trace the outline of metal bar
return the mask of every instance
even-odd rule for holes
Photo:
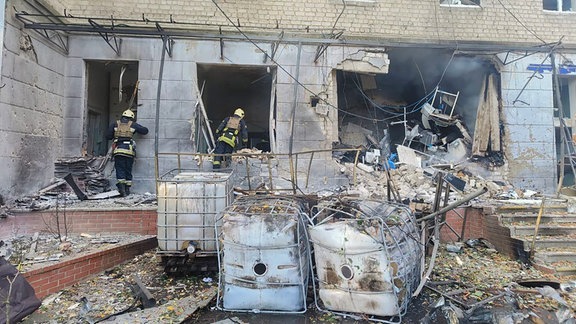
[[[536,222],[535,229],[531,244],[531,248],[530,253],[532,257],[534,256],[535,242],[537,236],[539,231],[540,221],[541,223],[541,218],[543,213],[545,202],[545,197],[543,197],[541,203],[541,204],[537,218]]]
[[[306,180],[306,188],[308,188],[310,173],[312,163],[314,155],[314,152],[311,153],[313,154],[311,154],[308,166],[308,168]]]
[[[161,91],[163,75],[164,66],[165,58],[166,51],[164,50],[166,43],[167,39],[163,37],[163,45],[160,64],[158,81],[156,101],[155,127],[155,145],[154,143],[155,151],[155,176],[158,181],[159,173],[158,148],[159,136],[159,121],[160,107]]]
[[[466,208],[464,212],[463,221],[460,237],[460,241],[461,240],[464,238],[466,225],[467,221],[468,208]],[[460,215],[457,211],[456,213],[459,215]]]
[[[348,46],[385,47],[414,48],[449,49],[464,51],[470,50],[477,51],[529,51],[537,53],[549,52],[549,49],[531,44],[522,45],[509,43],[494,44],[478,42],[470,43],[447,44],[398,42],[382,40],[382,38],[373,40],[359,39],[349,39],[345,40],[294,36],[282,39],[284,43],[298,44],[297,43],[317,45],[326,44]],[[24,23],[24,28],[30,29],[53,30],[57,30],[70,32],[93,33],[98,31],[105,32],[112,32],[104,27],[97,29],[81,24],[62,24],[33,22],[31,23]],[[178,30],[168,30],[164,32],[172,37],[210,39],[244,40],[245,36],[236,34],[224,35],[204,32],[185,30],[180,29]],[[113,31],[118,35],[151,36],[160,36],[161,33],[150,28],[142,27],[118,27],[118,24]],[[252,40],[258,42],[268,42],[277,40],[277,36],[270,36],[253,34]],[[46,17],[43,15],[34,15],[22,13],[17,13],[15,17]],[[576,46],[564,46],[566,50],[576,49]],[[202,27],[206,28],[208,25],[197,24],[198,28]],[[125,19],[117,19],[117,22],[126,21],[130,21]],[[99,18],[89,18],[95,20]],[[140,22],[142,20],[132,20]],[[61,17],[69,19],[70,17]],[[71,17],[79,19],[79,17]]]
[[[93,28],[105,41],[109,46],[117,55],[118,56],[120,56],[120,48],[115,34],[112,34],[112,38],[114,41],[114,46],[110,41],[110,37],[109,39],[108,33],[113,31],[113,28],[108,29],[104,28],[93,20],[92,19],[88,19],[88,21]]]
[[[421,222],[435,217],[439,215],[455,208],[481,195],[487,192],[488,188],[487,187],[483,187],[477,191],[467,196],[466,196],[459,200],[443,208],[424,217],[417,220],[419,222]]]

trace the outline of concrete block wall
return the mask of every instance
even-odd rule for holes
[[[440,0],[428,1],[384,0],[364,1],[347,0],[344,7],[343,1],[333,0],[321,0],[312,2],[304,0],[280,1],[257,1],[234,0],[217,3],[233,22],[240,21],[241,26],[254,26],[263,27],[273,32],[276,27],[280,29],[297,29],[304,33],[306,28],[328,31],[334,27],[344,29],[346,37],[381,38],[388,40],[412,41],[428,43],[464,41],[479,42],[502,42],[542,44],[532,33],[547,42],[558,41],[562,35],[566,36],[563,40],[563,44],[576,44],[576,35],[566,32],[576,28],[576,14],[568,12],[556,12],[544,11],[542,0],[511,0],[503,4],[497,0],[481,0],[481,6],[458,6],[440,5]],[[46,0],[56,8],[67,8],[67,12],[77,16],[91,16],[141,19],[143,13],[150,19],[169,21],[170,14],[177,21],[201,24],[230,25],[228,21],[213,2],[200,0],[185,1],[181,0],[160,1],[156,0],[135,0],[100,2],[85,0]],[[529,31],[521,25],[526,25]],[[199,28],[210,29],[205,26]]]
[[[49,184],[54,172],[54,162],[61,154],[61,139],[63,135],[63,99],[66,86],[64,77],[66,65],[66,58],[64,54],[50,45],[33,31],[22,29],[20,22],[15,19],[13,5],[18,1],[6,1],[6,20],[4,26],[4,39],[2,51],[2,61],[0,99],[0,164],[3,170],[0,174],[0,194],[9,200],[14,196],[31,193]],[[24,2],[18,2],[19,7],[24,9]]]
[[[556,175],[556,157],[552,72],[546,72],[531,78],[534,73],[528,69],[528,64],[542,64],[546,54],[531,56],[501,67],[501,84],[502,106],[501,118],[504,128],[505,153],[508,161],[508,179],[515,187],[536,190],[553,191],[557,182]],[[498,56],[504,60],[504,55]],[[546,63],[550,64],[549,59]]]
[[[151,130],[147,136],[137,136],[138,155],[134,167],[134,192],[155,192],[155,176],[154,172],[156,99],[162,49],[161,39],[123,38],[121,56],[117,56],[98,36],[71,36],[66,85],[77,90],[66,90],[66,118],[65,133],[71,136],[64,138],[64,156],[77,156],[81,154],[84,131],[76,127],[80,121],[86,120],[85,97],[85,60],[129,60],[138,62],[140,86],[138,101],[139,105],[137,116],[139,122]],[[195,105],[197,100],[196,83],[196,64],[230,64],[267,66],[272,63],[263,63],[262,55],[254,55],[256,47],[248,42],[226,41],[224,45],[225,60],[220,60],[220,45],[218,41],[198,40],[175,40],[172,57],[166,56],[163,72],[158,134],[158,153],[193,152],[193,144],[190,140],[191,128],[189,121],[196,114]],[[316,46],[302,46],[301,54],[298,93],[296,100],[296,120],[293,141],[293,152],[330,148],[333,141],[337,140],[337,114],[334,107],[328,107],[328,114],[319,114],[310,104],[310,95],[319,94],[332,105],[337,104],[333,68],[348,55],[360,49],[354,47],[332,51],[323,62],[313,63]],[[284,44],[275,57],[276,62],[282,66],[277,69],[277,152],[288,153],[291,129],[290,121],[294,98],[298,46]],[[175,158],[160,157],[159,169],[160,175],[177,166]],[[267,44],[258,44],[264,49]]]

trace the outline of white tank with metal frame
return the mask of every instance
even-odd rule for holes
[[[309,233],[316,268],[315,285],[315,294],[318,308],[332,311],[401,318],[406,311],[408,303],[420,280],[421,259],[423,252],[414,215],[410,209],[406,206],[378,201],[341,200],[321,203],[314,208]]]
[[[279,313],[302,313],[306,311],[306,301],[308,282],[309,264],[308,243],[302,205],[296,198],[292,199],[269,196],[254,196],[239,198],[222,213],[222,226],[219,235],[219,266],[220,270],[218,303],[217,307],[222,310]]]
[[[167,175],[158,181],[157,210],[157,236],[159,253],[169,254],[171,253],[180,254],[186,251],[189,253],[216,254],[216,244],[214,230],[218,213],[226,208],[233,201],[233,192],[230,173],[208,172],[181,172],[173,176]]]

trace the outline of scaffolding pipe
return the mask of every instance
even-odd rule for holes
[[[484,187],[479,190],[469,195],[462,198],[462,199],[458,200],[447,206],[422,218],[418,219],[417,222],[427,221],[425,220],[431,219],[437,216],[445,213],[481,195],[487,192],[489,188],[485,187]]]

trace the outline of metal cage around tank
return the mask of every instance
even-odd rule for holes
[[[297,198],[284,198],[272,196],[247,196],[238,198],[220,214],[219,222],[223,226],[215,228],[218,239],[219,265],[219,287],[217,299],[217,309],[229,311],[273,313],[304,313],[307,308],[306,300],[309,282],[309,246],[306,229],[306,218],[304,204]]]
[[[388,202],[368,200],[357,200],[350,198],[343,199],[323,201],[312,208],[308,229],[312,250],[310,263],[315,265],[313,281],[315,302],[318,309],[360,319],[369,316],[371,321],[391,323],[401,323],[413,293],[417,287],[421,277],[420,269],[424,252],[414,214],[407,206]]]
[[[157,200],[158,204],[157,211],[157,225],[158,255],[163,256],[184,256],[190,254],[197,256],[211,255],[216,256],[217,251],[214,227],[219,225],[216,221],[218,213],[223,210],[233,201],[234,195],[229,173],[201,172],[194,170],[174,170],[163,175],[157,182]]]

